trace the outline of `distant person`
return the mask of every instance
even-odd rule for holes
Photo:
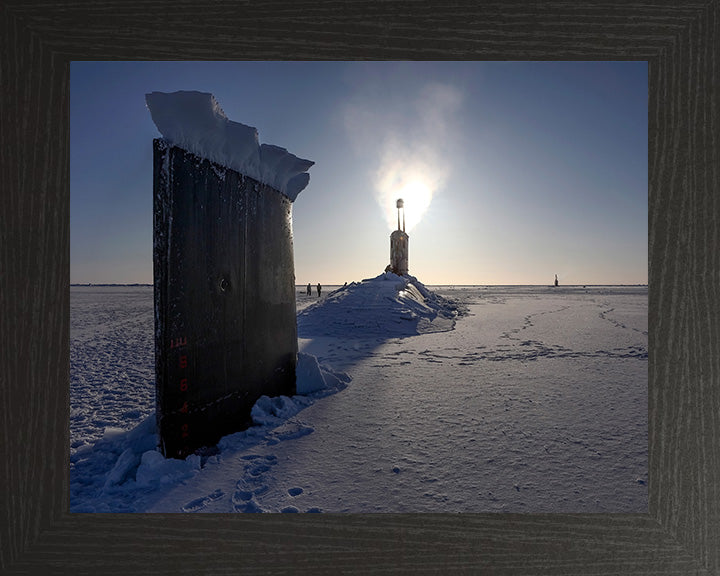
[[[347,282],[345,282],[343,286],[343,288],[347,287]]]
[[[318,283],[317,286],[317,292],[318,298],[319,298],[321,294],[321,290],[322,288],[320,283]]]
[[[556,274],[555,276],[554,284],[557,288],[558,284],[558,279]]]
[[[311,296],[312,292],[311,285],[312,284],[308,283],[306,291],[308,296]]]

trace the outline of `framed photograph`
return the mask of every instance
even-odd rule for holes
[[[713,55],[718,29],[718,2],[666,5],[567,5],[503,4],[439,7],[421,2],[406,6],[359,3],[339,6],[197,5],[107,5],[83,7],[61,2],[51,6],[9,1],[0,12],[0,73],[2,186],[6,193],[0,218],[2,245],[0,328],[6,344],[0,385],[2,426],[0,569],[3,573],[111,574],[116,573],[391,573],[596,574],[698,574],[719,572],[717,499],[714,495],[718,466],[716,367],[717,300],[713,248],[716,235],[717,69]],[[611,492],[583,505],[543,506],[530,498],[528,511],[516,504],[533,492],[520,482],[509,483],[517,498],[493,509],[498,496],[483,494],[487,506],[389,507],[380,510],[310,505],[309,490],[290,484],[268,512],[328,512],[321,514],[181,514],[223,502],[268,505],[268,498],[236,484],[234,493],[187,499],[187,509],[138,509],[123,500],[121,455],[116,454],[105,500],[74,509],[70,470],[73,448],[69,422],[82,420],[70,399],[72,272],[71,244],[76,240],[71,206],[72,150],[73,65],[114,60],[325,60],[512,61],[531,68],[532,61],[647,63],[647,275],[639,279],[612,279],[612,284],[646,284],[646,325],[605,308],[596,315],[603,323],[621,323],[647,343],[628,341],[614,351],[647,363],[647,425],[620,442],[636,456],[647,436],[645,471],[632,472],[634,485],[614,501]],[[295,297],[306,305],[297,322],[302,351],[320,359],[319,367],[337,386],[335,399],[353,388],[342,368],[330,367],[333,351],[317,347],[312,298],[327,301],[341,292],[352,294],[363,283],[343,272],[315,287],[316,279],[296,278]],[[402,204],[392,196],[378,278],[414,274],[414,230],[404,231],[404,216],[428,182],[402,182],[403,175],[393,171],[393,185],[407,191]],[[597,289],[562,270],[549,270],[543,294]],[[523,325],[507,332],[508,344],[538,355],[563,353],[534,338],[522,338]],[[401,479],[414,464],[391,457],[379,464],[379,474]],[[441,327],[410,306],[403,313],[424,333],[442,333]],[[471,299],[497,303],[498,293],[483,295],[479,286],[499,283],[489,278],[466,281],[476,286]],[[290,426],[274,440],[310,439],[315,431]],[[419,302],[425,287],[418,271],[418,283],[404,286],[404,298]],[[424,283],[451,300],[456,289],[432,278]],[[254,476],[273,473],[274,449],[262,454],[268,464]],[[95,123],[99,143],[111,138],[98,114]],[[390,231],[396,228],[410,238],[404,240],[391,245]],[[267,406],[260,418],[277,417],[283,407]],[[533,331],[536,310],[527,310],[526,335]],[[616,410],[628,410],[627,400],[618,390]],[[397,353],[389,369],[402,371],[403,360]],[[452,106],[453,93],[434,94]],[[627,294],[620,299],[626,311],[633,309]],[[112,421],[102,431],[113,442]],[[621,83],[606,89],[615,93],[628,88]],[[539,284],[535,277],[509,284]],[[132,413],[123,417],[140,420],[148,415]],[[317,275],[308,256],[306,270]],[[240,440],[229,449],[243,451]],[[554,450],[541,442],[537,449]]]

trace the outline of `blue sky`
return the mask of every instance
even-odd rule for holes
[[[550,284],[557,273],[561,284],[647,284],[647,63],[641,62],[72,62],[71,67],[71,283],[152,283],[152,139],[159,136],[143,98],[150,91],[196,90],[213,93],[229,119],[258,128],[260,142],[282,146],[294,154],[314,161],[308,185],[292,206],[296,284],[339,284],[377,276],[389,262],[389,238],[395,219],[395,198],[403,196],[408,220],[410,273],[426,284]]]

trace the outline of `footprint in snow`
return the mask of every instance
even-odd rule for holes
[[[264,511],[256,501],[255,497],[268,491],[269,487],[264,484],[259,484],[253,481],[254,479],[249,482],[243,478],[238,481],[236,485],[236,489],[231,499],[234,512],[247,513],[258,513]]]
[[[269,486],[263,480],[263,475],[270,470],[270,467],[277,464],[277,457],[273,455],[262,456],[254,454],[251,454],[240,457],[248,462],[244,468],[243,477],[236,484],[236,488],[231,500],[232,505],[235,512],[248,513],[256,513],[264,511],[255,500],[255,497],[263,494],[269,491]]]
[[[221,489],[217,489],[209,495],[192,500],[180,508],[184,512],[197,512],[205,507],[212,502],[217,500],[221,498],[224,494]]]
[[[235,505],[234,508],[235,512],[244,513],[262,513],[266,511],[260,507],[253,499],[241,505]]]
[[[247,467],[247,471],[252,477],[257,477],[266,472],[270,470],[270,466],[261,462],[260,464],[256,464],[252,466]]]
[[[290,422],[276,429],[270,434],[271,438],[268,442],[269,445],[275,444],[281,441],[296,439],[314,432],[314,428],[297,422]]]

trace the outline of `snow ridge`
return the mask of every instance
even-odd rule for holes
[[[390,337],[401,337],[453,330],[457,317],[464,313],[464,308],[458,303],[438,295],[428,289],[415,277],[408,275],[399,276],[391,272],[386,272],[374,278],[352,283],[333,292],[320,302],[309,306],[298,314],[298,334],[305,339],[314,336],[345,336],[357,337],[382,335]]]
[[[146,103],[156,126],[167,142],[236,171],[277,189],[293,201],[309,182],[308,170],[315,162],[300,158],[277,146],[259,143],[257,129],[228,119],[213,95],[209,93],[194,91],[178,91],[173,93],[153,92],[146,94]]]

